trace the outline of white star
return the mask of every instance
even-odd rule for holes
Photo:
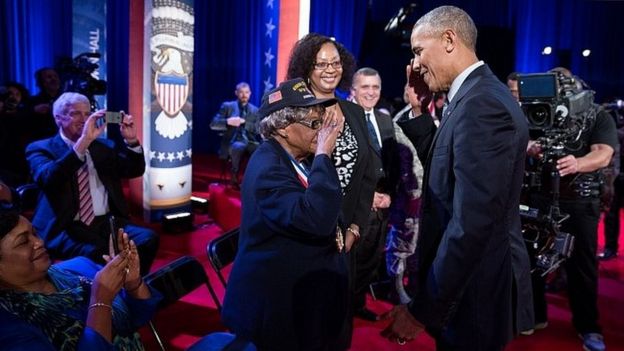
[[[267,7],[273,8],[273,0],[267,0]]]
[[[156,152],[152,150],[150,150],[150,152],[149,156],[150,160],[154,159],[156,156]]]
[[[176,153],[176,158],[181,161],[181,159],[182,161],[184,157],[184,153],[183,151],[179,151],[177,152]]]
[[[271,17],[268,23],[265,23],[265,25],[267,29],[265,35],[271,38],[272,38],[272,31],[277,27],[272,23],[272,19]]]
[[[190,120],[187,122],[187,126],[191,129],[192,129],[193,122],[194,121]]]
[[[274,85],[271,82],[271,78],[269,75],[266,80],[262,81],[264,82],[265,89],[264,91],[266,92],[272,89]]]
[[[192,150],[190,149],[186,149],[185,152],[188,158],[189,156],[189,159],[192,155]]]
[[[271,67],[271,61],[276,57],[271,53],[272,49],[273,48],[269,47],[268,51],[264,53],[265,55],[265,65],[268,65],[268,67]]]
[[[174,153],[172,152],[168,152],[167,155],[167,160],[171,162],[173,162],[175,158]]]
[[[163,162],[165,158],[165,153],[163,152],[159,152],[157,158],[160,162]]]

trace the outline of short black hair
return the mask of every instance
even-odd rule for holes
[[[513,81],[517,81],[519,77],[519,73],[514,71],[514,72],[509,73],[509,75],[507,77],[507,81],[511,80]]]

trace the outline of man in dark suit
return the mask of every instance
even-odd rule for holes
[[[238,175],[242,158],[245,154],[253,154],[259,143],[259,136],[257,130],[256,119],[257,107],[249,102],[251,92],[249,84],[245,82],[237,83],[235,93],[237,100],[224,102],[221,106],[218,113],[214,116],[210,126],[215,131],[223,132],[219,154],[220,159],[225,160],[230,156],[232,165],[231,171],[232,175],[231,181],[234,186],[239,186]]]
[[[445,110],[425,168],[421,230],[418,241],[418,290],[409,304],[396,307],[383,317],[394,320],[382,334],[390,339],[401,343],[414,338],[424,327],[435,338],[438,350],[502,350],[514,334],[515,302],[525,296],[516,294],[515,287],[530,285],[529,274],[517,274],[521,271],[528,273],[529,261],[526,249],[514,244],[521,239],[519,203],[528,133],[525,117],[509,91],[477,57],[475,51],[477,32],[474,23],[466,12],[454,6],[442,6],[433,10],[418,20],[411,35],[411,46],[414,54],[413,69],[433,92],[448,91],[449,104]]]
[[[104,263],[102,255],[109,253],[109,229],[108,216],[115,215],[117,228],[124,228],[139,250],[142,275],[148,273],[157,251],[159,240],[154,231],[129,223],[129,209],[122,191],[121,180],[141,176],[145,169],[145,161],[132,116],[125,114],[119,130],[127,145],[117,145],[111,140],[98,138],[104,132],[106,124],[103,120],[105,111],[101,110],[91,114],[89,100],[83,95],[76,93],[64,93],[54,102],[53,113],[60,132],[54,137],[34,142],[27,147],[26,153],[34,180],[43,192],[36,210],[32,223],[45,242],[47,248],[55,257],[64,259],[79,256],[85,256],[99,263]]]
[[[374,68],[364,67],[354,73],[351,91],[354,101],[364,109],[366,124],[368,128],[370,142],[373,150],[372,161],[375,169],[376,187],[368,223],[361,235],[361,239],[355,247],[356,261],[354,296],[354,307],[355,315],[361,318],[374,321],[378,318],[375,313],[367,309],[365,296],[369,285],[380,278],[378,274],[382,261],[384,247],[388,231],[389,209],[398,178],[391,179],[391,167],[397,167],[398,157],[394,127],[391,117],[375,108],[380,99],[381,85],[381,79],[379,74]]]

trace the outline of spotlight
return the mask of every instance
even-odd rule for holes
[[[591,50],[590,49],[586,49],[582,51],[582,56],[585,57],[589,57],[591,53]]]
[[[177,233],[185,232],[193,230],[193,214],[189,212],[178,212],[164,215],[161,222],[164,232]]]
[[[552,52],[552,47],[548,46],[547,46],[543,48],[542,55],[550,55]]]

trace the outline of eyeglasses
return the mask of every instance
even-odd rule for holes
[[[342,62],[340,61],[335,61],[333,62],[317,62],[313,63],[314,68],[317,70],[324,70],[328,68],[330,66],[335,69],[339,69],[342,68]]]
[[[295,122],[303,125],[311,129],[315,130],[319,129],[322,125],[323,121],[322,119],[316,119],[312,120],[303,120]]]

